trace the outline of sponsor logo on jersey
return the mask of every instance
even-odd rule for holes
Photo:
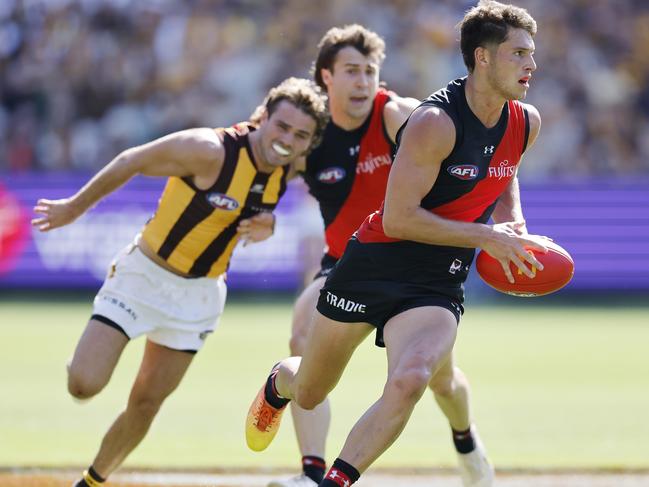
[[[236,210],[239,206],[238,201],[224,194],[220,193],[210,193],[206,195],[208,203],[215,208],[227,211],[231,211]]]
[[[344,298],[338,296],[328,291],[326,298],[328,304],[334,307],[342,309],[344,311],[349,312],[366,313],[366,305]]]
[[[358,174],[367,173],[371,174],[379,168],[383,166],[388,166],[392,164],[392,160],[389,154],[373,155],[372,153],[368,153],[367,157],[362,161],[358,161],[356,168],[356,173]]]
[[[496,146],[491,145],[489,146],[485,146],[483,155],[493,155],[495,147]]]
[[[488,178],[496,178],[500,180],[504,178],[512,178],[515,174],[516,168],[516,164],[510,165],[509,160],[502,160],[498,166],[490,166],[488,169]]]
[[[339,167],[329,167],[317,173],[317,180],[322,183],[329,184],[333,184],[338,182],[344,179],[346,172],[343,168]]]
[[[462,180],[472,180],[477,178],[479,173],[479,169],[477,165],[464,164],[459,165],[453,165],[447,168],[450,175]]]

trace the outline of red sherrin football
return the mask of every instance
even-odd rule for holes
[[[544,266],[544,271],[536,270],[536,276],[532,279],[523,274],[512,262],[510,268],[515,280],[513,284],[508,281],[500,263],[485,251],[480,251],[476,260],[476,269],[481,278],[489,285],[500,292],[523,297],[532,297],[546,295],[561,289],[571,280],[574,273],[574,262],[567,251],[552,241],[544,241],[543,245],[549,249],[546,254],[529,249]]]

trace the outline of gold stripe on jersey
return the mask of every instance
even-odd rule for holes
[[[167,260],[171,266],[185,273],[190,273],[195,260],[201,255],[212,241],[238,218],[243,209],[249,189],[256,173],[256,170],[249,158],[245,148],[241,148],[235,171],[230,184],[224,193],[238,202],[240,207],[231,211],[216,209],[199,225],[195,226],[178,244]],[[239,238],[238,234],[235,232],[230,245],[226,246],[226,250],[210,269],[207,276],[216,276],[226,271],[232,252]]]
[[[142,237],[151,248],[172,267],[180,272],[195,276],[215,277],[227,271],[232,253],[239,239],[236,229],[242,219],[251,217],[260,212],[273,210],[285,189],[286,176],[289,170],[285,167],[279,167],[270,174],[259,173],[250,157],[247,142],[247,131],[235,132],[229,129],[222,132],[226,154],[223,166],[215,184],[208,190],[203,191],[194,187],[190,179],[171,177],[166,186],[155,214],[144,228]],[[227,209],[227,202],[235,202],[239,205],[233,209]],[[226,201],[220,206],[217,201]]]
[[[226,245],[224,250],[220,257],[211,266],[207,275],[210,276],[217,276],[223,273],[227,270],[231,256],[238,242],[239,238],[237,233],[237,237],[230,239]]]
[[[156,211],[153,217],[145,226],[142,236],[150,248],[157,252],[160,248],[175,223],[181,216],[192,200],[196,193],[192,188],[179,178],[174,177],[170,177],[167,181]]]
[[[262,199],[262,203],[267,204],[276,204],[278,200],[278,195],[282,194],[284,190],[285,178],[286,171],[277,171],[277,170],[273,172],[268,180]]]

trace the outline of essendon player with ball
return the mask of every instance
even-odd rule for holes
[[[420,101],[410,98],[404,98],[379,87],[379,70],[384,57],[384,41],[375,33],[359,25],[349,25],[341,28],[332,28],[322,38],[314,65],[314,80],[327,92],[331,119],[326,128],[322,143],[308,155],[300,169],[312,195],[317,199],[325,225],[326,248],[320,271],[313,282],[302,292],[295,305],[290,345],[291,355],[301,356],[305,349],[310,325],[320,291],[326,276],[343,253],[349,239],[369,214],[376,210],[383,200],[395,148],[394,142],[398,130]],[[469,407],[469,383],[450,357],[441,367],[429,385],[436,400],[449,422],[461,472],[467,486],[473,486],[478,480],[492,477],[492,468],[480,443],[475,428],[471,428],[471,417]],[[325,472],[325,445],[330,419],[329,403],[327,399],[312,411],[307,411],[294,404],[292,410],[295,428],[302,457],[303,474],[292,478],[273,480],[268,487],[314,487],[321,481]],[[350,309],[362,309],[362,305],[347,304]]]
[[[460,28],[461,49],[469,74],[431,95],[414,111],[402,129],[383,207],[367,218],[328,277],[321,293],[303,356],[284,359],[275,367],[251,407],[247,426],[248,442],[262,449],[274,438],[285,403],[292,399],[307,410],[316,407],[336,385],[357,345],[376,329],[378,342],[386,344],[388,361],[387,380],[381,396],[355,424],[342,451],[319,486],[350,486],[399,437],[420,397],[448,362],[454,346],[463,303],[463,285],[478,246],[499,260],[510,281],[514,279],[508,265],[512,262],[529,278],[533,274],[528,265],[543,269],[537,259],[525,251],[525,246],[542,252],[546,250],[537,237],[526,235],[516,174],[522,153],[534,143],[540,128],[540,116],[535,108],[517,101],[525,97],[536,64],[533,57],[536,22],[524,9],[491,1],[482,1],[465,15]],[[492,486],[493,480],[486,477],[467,484],[479,487]],[[492,215],[496,224],[486,224]]]

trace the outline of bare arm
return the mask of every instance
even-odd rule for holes
[[[492,215],[492,218],[495,223],[515,222],[516,231],[521,234],[527,233],[527,230],[521,204],[520,193],[518,178],[514,176],[508,186],[499,199]],[[530,129],[526,151],[535,143],[539,133],[541,124],[539,112],[531,105],[526,105],[529,116]]]
[[[507,187],[499,199],[492,214],[492,220],[496,223],[512,222],[516,223],[518,231],[522,234],[527,232],[522,210],[520,196],[520,192],[518,179],[515,175],[511,180]]]
[[[206,187],[217,177],[224,159],[224,149],[220,140],[213,129],[203,128],[188,130],[174,133],[140,146],[125,150],[116,157],[100,171],[74,195],[68,198],[57,200],[39,199],[33,211],[43,216],[32,220],[32,224],[43,232],[71,223],[100,200],[117,189],[137,174],[152,176],[194,176],[197,186]]]
[[[384,120],[387,132],[391,140],[395,143],[397,133],[399,129],[408,118],[413,111],[421,102],[415,98],[403,97],[394,97],[384,106]]]
[[[383,222],[385,234],[391,237],[431,244],[484,249],[500,262],[511,283],[514,279],[509,269],[509,261],[513,262],[529,277],[533,277],[530,269],[524,264],[524,260],[541,269],[535,257],[525,252],[525,245],[545,252],[545,247],[533,240],[518,235],[507,225],[489,225],[451,220],[440,217],[422,208],[420,202],[433,185],[438,175],[442,162],[452,151],[455,139],[455,128],[449,117],[441,110],[435,107],[421,107],[413,114],[403,134],[402,141],[390,174],[386,195]]]

